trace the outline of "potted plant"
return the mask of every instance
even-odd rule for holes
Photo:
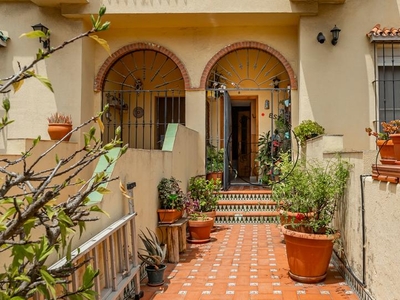
[[[394,140],[390,139],[390,134],[392,134],[392,128],[386,125],[388,124],[384,122],[382,123],[385,124],[384,131],[379,133],[375,131],[374,131],[370,128],[365,128],[365,130],[369,136],[372,136],[376,138],[376,144],[378,148],[378,152],[381,156],[381,160],[380,160],[382,164],[394,164],[396,160],[395,157],[394,146],[393,141]],[[396,133],[395,129],[393,133]]]
[[[185,204],[185,196],[179,185],[180,181],[173,177],[167,178],[163,177],[160,181],[157,187],[158,191],[158,196],[160,204],[160,208],[158,211],[159,221],[162,223],[172,223],[181,218],[183,209]]]
[[[276,163],[279,159],[279,147],[275,148],[276,146],[273,145],[273,140],[270,136],[270,130],[268,132],[261,134],[258,141],[258,151],[255,159],[259,165],[259,174],[262,183],[268,185],[272,184],[272,182],[276,181],[279,177],[279,167],[278,169]]]
[[[213,226],[214,222],[214,218],[209,216],[204,213],[200,212],[199,207],[200,207],[199,200],[192,198],[189,195],[186,199],[186,203],[185,207],[188,217],[188,228],[189,236],[187,239],[188,242],[193,243],[205,243],[210,241],[211,230]]]
[[[302,160],[294,163],[289,159],[282,159],[280,166],[283,180],[273,186],[273,196],[276,201],[280,201],[286,210],[296,212],[295,217],[291,223],[283,226],[282,231],[285,238],[287,255],[290,270],[289,274],[292,279],[305,283],[312,283],[324,281],[332,253],[333,243],[339,236],[336,230],[330,226],[338,203],[343,197],[351,167],[350,163],[338,157],[325,162]]]
[[[304,146],[306,140],[317,136],[325,133],[325,129],[319,124],[315,121],[309,120],[303,120],[299,125],[294,128],[294,133],[296,137],[299,141],[302,146]]]
[[[71,115],[61,114],[63,113],[56,112],[46,119],[48,119],[48,131],[49,135],[52,140],[60,140],[64,138],[64,141],[69,141],[71,134],[67,134],[71,132],[72,128],[72,120]]]
[[[142,242],[145,248],[139,249],[146,252],[144,253],[138,252],[138,257],[146,264],[145,268],[148,276],[148,286],[158,286],[164,284],[164,272],[166,268],[166,264],[164,263],[166,255],[166,248],[165,244],[161,243],[155,232],[152,231],[146,227],[148,234],[147,236],[143,231],[138,235]]]
[[[206,171],[207,173],[206,177],[208,180],[215,179],[213,180],[219,179],[222,181],[223,172],[224,168],[224,149],[222,148],[218,150],[217,149],[216,147],[212,145],[208,145],[207,148],[207,152]]]
[[[189,183],[187,198],[187,200],[189,203],[194,201],[195,206],[189,206],[193,211],[205,213],[205,214],[214,219],[216,214],[216,209],[218,205],[218,201],[220,198],[220,191],[222,186],[220,179],[212,180],[208,180],[202,176],[197,176],[190,178]]]

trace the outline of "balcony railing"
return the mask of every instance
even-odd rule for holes
[[[108,227],[73,251],[71,257],[77,261],[81,261],[91,259],[94,269],[100,270],[100,274],[95,278],[94,289],[97,295],[95,299],[102,300],[135,298],[139,298],[140,290],[140,266],[137,255],[137,240],[135,220],[136,212],[125,216]],[[81,277],[84,271],[84,265],[72,275],[68,287],[72,291],[77,290],[81,283]],[[63,258],[48,269],[55,269],[61,267],[66,263],[66,258]],[[38,296],[34,299],[41,299]]]

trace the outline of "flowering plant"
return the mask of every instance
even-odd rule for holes
[[[365,128],[365,130],[369,136],[373,136],[381,140],[389,140],[390,138],[390,134],[393,134],[400,133],[400,120],[392,120],[389,122],[381,122],[381,125],[383,129],[383,132],[378,132],[374,131],[370,128]]]
[[[332,232],[334,231],[330,226],[338,203],[343,197],[349,176],[351,166],[349,162],[342,160],[340,156],[326,162],[301,160],[297,162],[293,162],[289,154],[287,153],[281,155],[280,170],[281,168],[281,181],[273,186],[272,198],[279,203],[282,210],[296,213],[295,219],[292,224],[294,228],[301,224],[303,229],[312,233]]]

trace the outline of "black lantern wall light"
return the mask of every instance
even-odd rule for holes
[[[42,24],[40,23],[30,26],[32,27],[34,31],[42,31],[45,35],[47,37],[39,37],[39,42],[41,42],[43,46],[44,49],[49,50],[50,50],[50,33],[48,28]]]
[[[342,30],[335,25],[333,29],[330,31],[332,34],[332,39],[331,41],[332,45],[336,45],[338,41],[339,37],[339,32]],[[322,32],[319,32],[317,36],[317,41],[322,44],[324,43],[326,39]]]

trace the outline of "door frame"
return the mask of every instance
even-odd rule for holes
[[[251,161],[250,164],[251,169],[250,176],[259,176],[256,172],[257,169],[255,160],[258,149],[259,127],[258,108],[259,98],[259,94],[253,95],[230,95],[227,91],[225,92],[229,94],[231,105],[235,107],[234,103],[239,103],[244,101],[249,102],[251,119],[250,124]],[[225,118],[225,113],[228,113],[224,108],[224,101],[221,101],[220,118],[220,136],[225,140],[224,124]],[[224,170],[224,178],[230,178],[231,174],[229,168]],[[229,157],[232,158],[232,153],[229,153]],[[237,175],[237,170],[232,170],[234,174],[234,171]],[[230,110],[231,116],[232,119],[232,110]],[[231,184],[231,180],[229,180],[229,184]],[[240,183],[243,185],[246,183]],[[232,163],[232,161],[229,162]]]

